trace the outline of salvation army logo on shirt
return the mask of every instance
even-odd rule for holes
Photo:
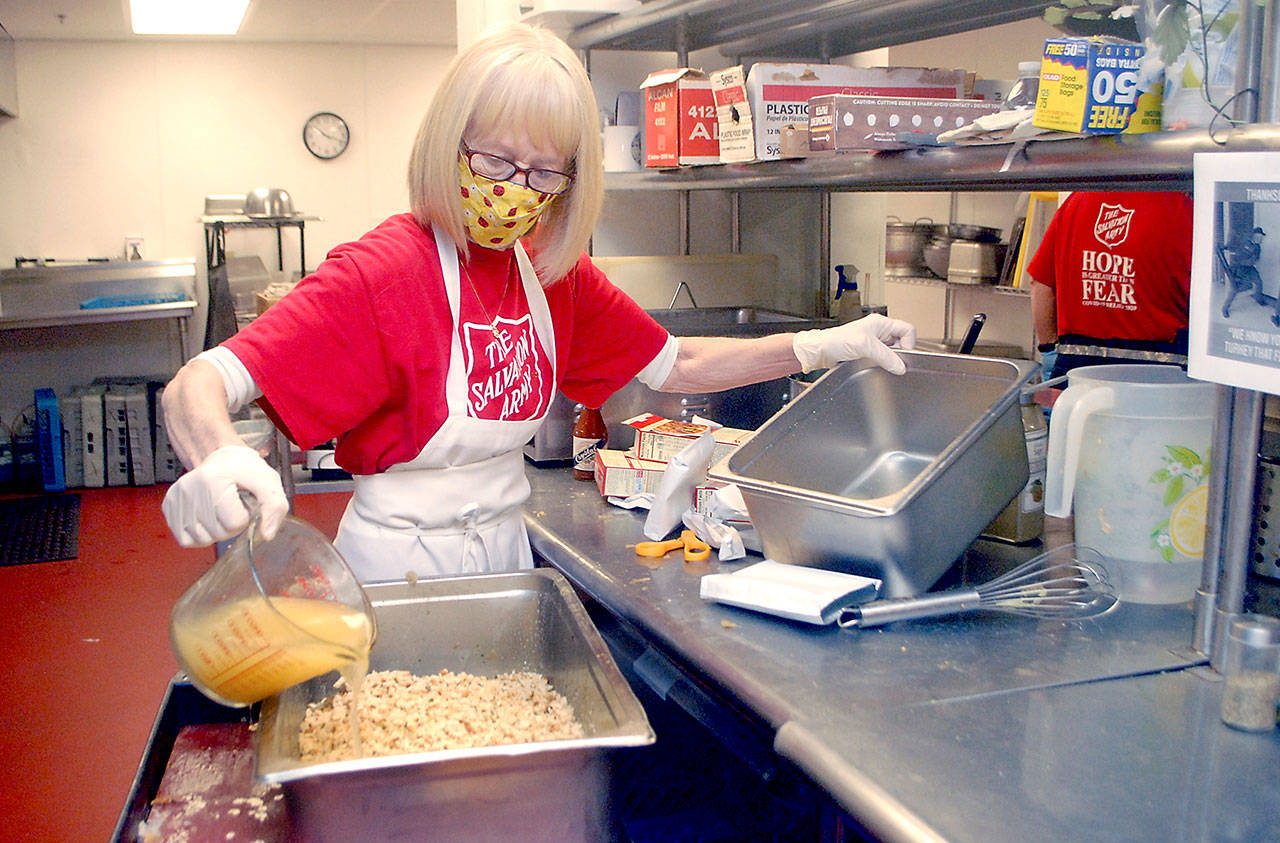
[[[1102,203],[1094,228],[1094,237],[1107,248],[1112,248],[1124,242],[1127,238],[1131,220],[1135,211],[1120,206]]]
[[[549,364],[536,337],[530,314],[526,313],[517,319],[499,317],[492,328],[486,323],[464,322],[462,326],[462,342],[466,365],[468,410],[471,417],[503,421],[524,421],[536,419],[544,414],[550,398]]]

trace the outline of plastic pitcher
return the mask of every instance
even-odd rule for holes
[[[256,535],[256,517],[217,562],[185,592],[172,609],[170,631],[172,647],[181,667],[199,690],[215,701],[230,706],[247,706],[303,681],[346,666],[365,664],[375,633],[374,614],[365,592],[341,555],[318,529],[290,515],[270,542]]]
[[[1051,415],[1046,484],[1045,512],[1058,518],[1074,514],[1075,542],[1102,552],[1119,580],[1121,600],[1142,603],[1173,603],[1191,600],[1200,581],[1215,405],[1214,385],[1193,381],[1175,366],[1131,364],[1080,367],[1068,373],[1068,386],[1056,402]]]

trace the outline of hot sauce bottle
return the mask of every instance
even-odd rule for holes
[[[598,449],[605,446],[607,442],[607,428],[602,415],[599,409],[584,407],[577,418],[572,436],[572,450],[574,465],[573,472],[576,479],[586,481],[594,480],[595,455]]]

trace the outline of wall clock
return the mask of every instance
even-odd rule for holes
[[[346,122],[338,115],[331,112],[319,112],[308,118],[303,129],[303,140],[308,151],[320,159],[334,159],[344,152],[350,142],[350,131]]]

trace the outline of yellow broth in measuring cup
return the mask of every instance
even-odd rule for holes
[[[176,658],[194,685],[208,697],[226,705],[245,706],[269,697],[291,686],[336,669],[361,674],[376,632],[372,607],[352,572],[324,535],[303,521],[287,516],[275,538],[268,542],[246,531],[178,601],[171,615],[170,636]]]
[[[232,705],[247,705],[275,694],[295,684],[367,658],[373,630],[365,613],[330,600],[286,597],[248,597],[199,616],[175,620],[171,628],[173,647],[190,678],[207,694]]]

